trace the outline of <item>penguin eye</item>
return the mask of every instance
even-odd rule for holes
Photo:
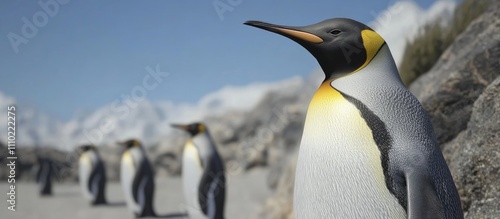
[[[338,36],[341,32],[342,34],[342,31],[338,29],[334,29],[330,31],[329,32],[329,33],[335,36]]]

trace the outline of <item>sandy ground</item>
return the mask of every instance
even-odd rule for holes
[[[16,184],[17,191],[16,204],[16,211],[13,212],[7,209],[7,182],[1,182],[0,188],[3,199],[0,211],[0,219],[20,218],[33,219],[39,218],[62,219],[88,219],[101,218],[105,219],[116,218],[134,218],[131,212],[126,208],[120,184],[117,182],[108,183],[106,193],[108,200],[111,204],[107,206],[92,207],[85,201],[80,193],[79,185],[67,183],[61,184],[53,183],[53,196],[49,197],[39,197],[36,185],[32,183],[20,182]],[[256,169],[248,173],[231,176],[228,176],[228,186],[225,215],[227,219],[237,219],[256,218],[256,213],[266,198],[271,194],[266,184],[267,170],[263,169]],[[186,212],[186,207],[182,191],[181,177],[163,178],[156,179],[155,206],[156,212],[164,218],[189,218],[186,216],[175,216]]]

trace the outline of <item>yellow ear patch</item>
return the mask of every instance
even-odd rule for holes
[[[295,37],[311,43],[318,44],[323,42],[323,39],[313,34],[305,32],[295,30],[280,28],[274,28],[277,30],[287,35]]]
[[[373,59],[385,42],[385,41],[379,34],[372,30],[362,30],[361,35],[363,42],[364,47],[366,51],[366,60],[364,64],[355,71],[356,72],[360,70],[370,63],[372,59]]]
[[[133,140],[133,146],[139,146],[140,144],[137,140]]]
[[[198,132],[200,133],[205,132],[206,128],[203,124],[199,124],[198,127]]]

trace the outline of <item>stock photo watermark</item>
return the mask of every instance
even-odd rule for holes
[[[228,12],[233,12],[237,6],[241,5],[243,2],[243,0],[214,0],[212,4],[213,4],[214,9],[218,16],[221,21],[222,21],[226,18],[224,18],[224,14]]]
[[[247,141],[243,142],[242,149],[244,154],[250,158],[254,157],[264,150],[267,144],[271,143],[271,142],[276,134],[282,132],[291,121],[297,119],[297,115],[293,113],[290,113],[294,110],[290,110],[290,105],[286,105],[281,108],[276,107],[272,109],[273,116],[269,125],[265,127],[260,129],[254,137]]]
[[[70,0],[39,0],[38,3],[40,10],[34,13],[30,18],[26,17],[22,17],[21,20],[23,24],[22,25],[19,32],[10,32],[6,35],[11,45],[13,50],[16,54],[19,53],[19,48],[21,44],[28,44],[30,39],[33,39],[38,33],[39,29],[45,27],[49,22],[50,18],[54,17],[59,13],[61,6],[66,4],[70,2]]]
[[[9,171],[7,182],[8,182],[8,186],[7,201],[8,205],[7,209],[11,211],[16,211],[16,163],[17,158],[16,151],[16,107],[12,105],[13,106],[8,106],[7,111],[7,148],[8,152],[7,159],[7,167]]]
[[[102,143],[106,135],[112,132],[117,126],[118,121],[126,119],[130,115],[131,111],[137,107],[143,101],[145,101],[148,93],[158,87],[170,73],[161,71],[158,63],[154,68],[150,66],[145,67],[147,74],[144,75],[140,84],[135,86],[127,93],[122,95],[111,103],[111,110],[112,114],[104,118],[99,122],[98,126],[92,129],[84,129],[82,138],[79,142],[89,142],[94,145],[98,145]],[[58,176],[60,178],[70,173],[71,169],[76,162],[74,161],[79,159],[80,151],[76,150],[67,154],[65,163],[57,162],[52,165],[55,167],[61,167],[61,171]],[[71,147],[71,145],[67,145],[67,147]]]
[[[403,13],[404,6],[402,4],[398,4],[393,1],[392,4],[388,4],[388,10],[380,14],[377,13],[371,9],[370,13],[375,19],[374,23],[380,27],[389,25],[397,14]],[[343,43],[339,45],[343,53],[345,59],[347,63],[352,63],[352,56],[356,54],[360,54],[365,47],[362,39],[353,43]],[[357,29],[357,31],[361,32],[360,28],[352,27]],[[389,7],[390,5],[394,5],[393,7]]]
[[[156,65],[155,69],[149,66],[145,68],[148,73],[143,78],[141,84],[136,86],[131,89],[130,93],[121,95],[121,98],[117,99],[112,102],[111,110],[113,113],[113,115],[107,117],[101,121],[100,126],[91,130],[84,130],[84,134],[85,138],[93,144],[97,145],[102,142],[105,135],[113,131],[116,127],[117,121],[126,119],[129,115],[131,111],[137,107],[139,103],[145,100],[149,91],[151,91],[156,88],[159,84],[163,82],[164,78],[168,77],[169,73],[160,71],[160,65]]]
[[[403,13],[403,8],[405,7],[401,4],[396,4],[400,1],[391,1],[386,5],[387,10],[382,13],[377,13],[373,10],[370,11],[370,14],[375,18],[374,22],[375,24],[380,26],[380,27],[384,26],[388,26],[392,21],[394,19],[393,16]]]

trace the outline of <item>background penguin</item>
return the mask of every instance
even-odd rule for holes
[[[83,195],[86,199],[90,201],[92,205],[106,204],[105,193],[106,176],[104,164],[100,157],[96,147],[92,145],[85,145],[80,147],[81,151],[79,162],[79,180]]]
[[[125,149],[121,158],[121,164],[120,175],[122,187],[124,192],[128,208],[132,210],[137,217],[156,216],[156,215],[153,209],[154,179],[154,175],[152,167],[147,158],[144,150],[139,141],[133,139],[118,144],[125,146]]]
[[[36,181],[39,187],[39,189],[40,195],[44,196],[48,196],[52,195],[52,181],[53,173],[52,164],[51,160],[37,156],[38,164],[39,164],[38,169],[36,175]]]
[[[182,172],[185,196],[188,206],[188,210],[190,218],[199,218],[222,219],[224,214],[225,194],[226,185],[223,162],[220,157],[213,141],[205,125],[200,123],[194,123],[189,125],[172,125],[173,127],[181,129],[189,133],[192,137],[186,144],[183,151]]]
[[[326,78],[315,94],[309,106],[299,152],[295,182],[294,205],[295,218],[463,218],[459,197],[450,173],[441,152],[428,116],[418,101],[406,88],[400,78],[389,48],[381,36],[365,25],[353,20],[338,18],[324,21],[310,26],[294,27],[281,26],[255,21],[249,21],[245,24],[271,31],[289,38],[303,46],[317,59],[325,74]]]

